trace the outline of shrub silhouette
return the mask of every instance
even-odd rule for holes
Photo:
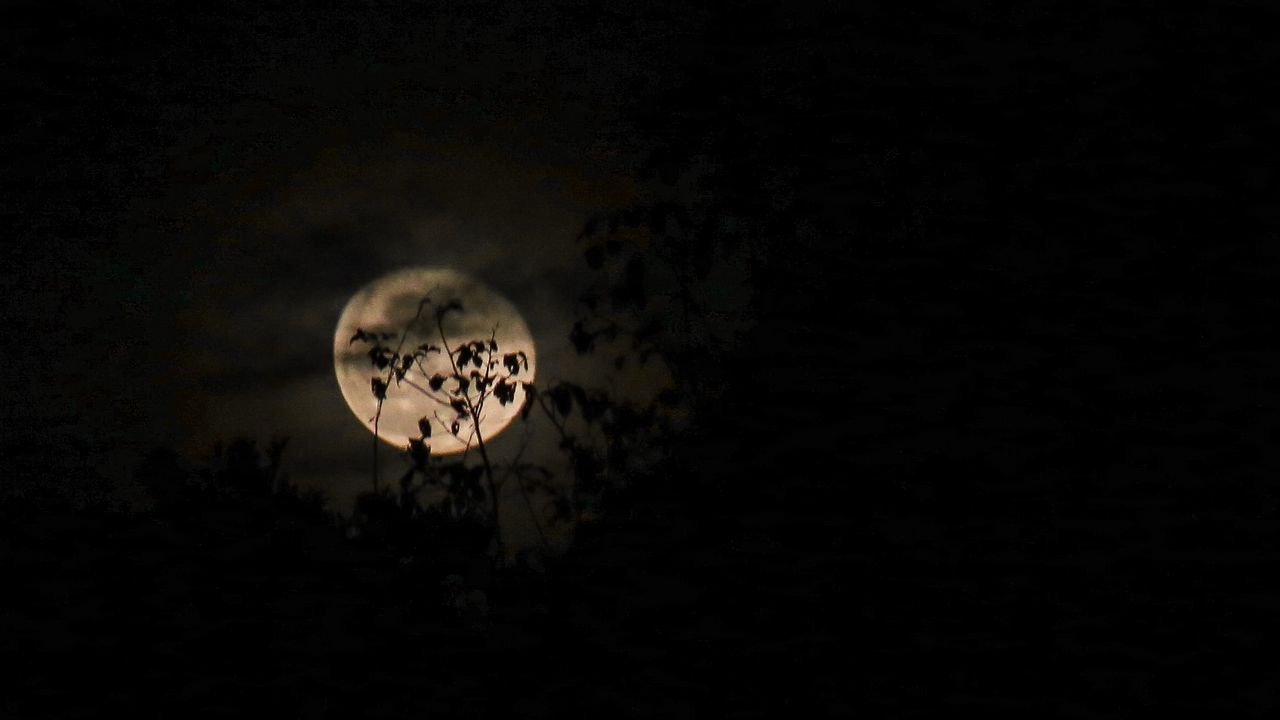
[[[532,383],[523,381],[520,374],[529,372],[529,361],[523,350],[503,351],[492,332],[489,338],[459,341],[448,337],[443,324],[448,314],[465,312],[457,299],[436,305],[428,295],[419,302],[416,314],[405,325],[394,348],[386,344],[395,334],[367,332],[359,327],[349,342],[366,342],[371,365],[380,373],[372,377],[369,385],[377,403],[374,421],[373,494],[379,494],[377,433],[383,405],[390,392],[413,392],[433,402],[436,407],[418,420],[419,438],[410,438],[407,452],[411,465],[399,481],[399,505],[410,517],[424,509],[419,506],[419,491],[428,485],[442,487],[445,493],[433,509],[436,514],[485,524],[491,528],[499,563],[507,556],[499,516],[501,482],[495,475],[482,428],[487,403],[496,402],[504,406],[515,402],[516,389],[523,388],[527,405],[536,392]],[[432,462],[430,450],[433,433],[447,433],[463,445],[467,453],[474,445],[480,457],[480,465],[469,468],[464,460],[448,463]],[[404,347],[410,332],[427,307],[431,307],[440,344],[423,343],[414,348]],[[448,359],[449,373],[432,372],[425,363],[434,353]],[[416,368],[427,380],[425,386],[408,377],[409,370]],[[525,492],[521,475],[513,473]],[[382,501],[367,499],[369,506]]]
[[[370,390],[377,402],[374,424],[373,493],[358,502],[358,518],[380,517],[379,523],[406,524],[425,517],[433,523],[454,520],[489,529],[499,564],[505,561],[507,550],[499,517],[499,501],[503,484],[514,480],[545,551],[550,550],[543,525],[569,523],[600,512],[610,482],[618,486],[648,450],[660,446],[657,399],[643,406],[620,402],[606,392],[562,380],[542,389],[523,379],[530,366],[523,350],[501,348],[494,336],[462,340],[446,336],[443,320],[451,313],[467,312],[456,298],[440,304],[425,296],[401,333],[374,333],[359,327],[349,342],[367,344],[370,364],[377,374],[370,377]],[[524,393],[519,416],[525,423],[539,417],[550,423],[570,464],[573,477],[559,480],[549,468],[518,460],[498,466],[489,454],[482,426],[486,406],[495,402],[505,406],[515,402],[517,389]],[[420,437],[412,438],[405,453],[409,466],[392,489],[379,482],[377,430],[383,403],[393,393],[411,393],[428,399],[435,408],[419,420]],[[439,345],[433,341],[406,348],[409,331],[429,308],[433,315]],[[457,461],[430,454],[431,439],[442,432],[454,437],[467,449]],[[448,373],[429,371],[425,361],[434,356],[448,358]],[[543,516],[535,507],[534,496],[550,498],[551,516]],[[478,464],[469,464],[467,455],[473,446],[478,452]],[[424,383],[408,376],[411,369],[428,380]],[[428,490],[444,490],[427,502]],[[571,418],[580,426],[571,428]]]

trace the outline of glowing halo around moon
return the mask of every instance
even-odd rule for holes
[[[529,330],[518,311],[507,299],[475,279],[453,269],[420,267],[399,270],[369,283],[353,295],[342,312],[333,336],[335,373],[342,395],[358,420],[372,433],[379,403],[371,388],[371,379],[388,374],[374,366],[369,355],[370,345],[362,341],[351,342],[358,330],[391,337],[383,343],[395,350],[404,332],[403,350],[410,353],[423,344],[442,346],[434,310],[456,300],[463,310],[446,313],[442,326],[450,349],[471,341],[497,342],[499,360],[505,354],[522,352],[527,359],[527,369],[522,365],[516,380],[533,383],[536,371],[536,352]],[[403,383],[390,382],[377,424],[377,437],[398,448],[407,448],[410,439],[420,437],[419,420],[426,416],[434,429],[428,441],[433,455],[455,454],[475,445],[467,429],[455,437],[448,430],[452,417],[444,392],[428,393],[430,377],[437,373],[447,377],[454,373],[445,354],[435,351],[406,371]],[[513,401],[503,405],[492,395],[486,399],[481,413],[480,432],[486,444],[504,430],[521,411],[525,400],[524,387],[518,386]],[[430,299],[417,320],[413,320],[424,298]],[[500,362],[498,376],[507,375]]]

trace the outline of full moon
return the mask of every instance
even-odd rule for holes
[[[520,412],[525,402],[525,383],[533,383],[536,369],[535,347],[525,322],[510,301],[480,282],[456,270],[441,268],[407,268],[382,277],[361,288],[345,305],[334,334],[334,370],[343,396],[357,419],[382,440],[402,450],[428,430],[425,441],[433,455],[459,453],[501,433]],[[473,417],[480,418],[477,434]]]

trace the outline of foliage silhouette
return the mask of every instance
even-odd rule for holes
[[[550,527],[571,527],[585,519],[599,516],[609,490],[620,486],[642,456],[653,462],[662,443],[661,404],[651,399],[645,407],[619,401],[600,389],[589,389],[573,382],[559,381],[542,390],[521,378],[531,368],[524,350],[501,348],[493,332],[488,339],[459,340],[446,335],[444,321],[449,314],[466,312],[457,299],[438,304],[426,296],[400,333],[373,333],[359,327],[349,342],[367,344],[371,366],[379,373],[369,381],[378,406],[373,421],[376,433],[382,406],[390,393],[412,393],[426,398],[438,408],[418,420],[419,437],[410,439],[406,450],[407,468],[392,488],[380,485],[377,461],[380,444],[374,436],[373,492],[359,499],[357,517],[386,525],[412,524],[422,517],[432,522],[448,519],[490,529],[497,562],[503,565],[508,551],[499,516],[503,483],[514,481],[545,553],[552,551],[545,531]],[[519,417],[526,423],[539,416],[553,427],[572,474],[570,478],[557,478],[551,469],[516,459],[499,467],[491,458],[481,428],[487,402],[506,406],[517,401],[517,390],[524,392]],[[410,330],[430,307],[439,343],[423,343],[409,350],[405,346]],[[431,455],[431,437],[444,432],[465,445],[460,460]],[[432,355],[449,359],[448,372],[433,372],[425,363]],[[478,465],[467,462],[471,447],[478,451]],[[425,384],[410,377],[410,370],[427,379]]]
[[[383,343],[396,337],[391,333],[370,333],[359,327],[349,343],[366,342],[372,367],[386,373],[371,377],[371,388],[378,405],[373,419],[374,439],[373,492],[379,493],[377,433],[383,405],[390,391],[415,392],[448,411],[443,416],[438,408],[418,420],[419,437],[409,439],[409,469],[399,480],[400,505],[414,512],[422,511],[418,498],[423,486],[439,486],[445,491],[435,510],[455,518],[481,521],[491,528],[499,564],[506,561],[506,549],[499,515],[502,479],[496,478],[482,429],[486,403],[492,399],[504,406],[514,403],[516,390],[522,386],[530,398],[534,386],[520,377],[531,369],[525,351],[502,352],[492,331],[488,339],[457,340],[447,337],[444,320],[451,313],[464,313],[462,303],[455,299],[436,305],[428,295],[418,303],[416,314],[405,324],[395,348]],[[464,445],[463,460],[450,463],[432,462],[430,447],[434,426]],[[408,352],[404,347],[409,334],[427,308],[433,306],[435,329],[441,344],[423,343]],[[434,354],[446,358],[449,364],[448,373],[433,372],[425,363]],[[465,456],[473,446],[478,450],[480,466],[472,468],[465,464]],[[426,387],[407,376],[414,368],[427,380]],[[512,471],[525,494],[523,478],[513,465]],[[487,515],[480,512],[487,500]]]

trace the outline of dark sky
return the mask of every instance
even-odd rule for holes
[[[191,453],[205,452],[215,437],[291,435],[291,469],[341,497],[355,491],[351,477],[367,475],[363,430],[351,421],[336,390],[328,348],[340,308],[355,289],[385,272],[408,265],[444,265],[472,273],[516,301],[540,344],[548,372],[581,375],[567,339],[582,268],[577,236],[589,215],[643,198],[647,190],[633,172],[652,141],[637,137],[623,115],[662,79],[680,23],[621,8],[613,18],[572,5],[553,7],[485,4],[347,9],[247,8],[133,18],[101,9],[18,23],[10,71],[20,131],[12,137],[6,197],[19,232],[8,262],[12,330],[32,340],[40,380],[23,373],[13,413],[43,418],[19,423],[54,446],[78,446],[117,475],[149,444],[174,444]]]
[[[1225,370],[1250,355],[1222,344],[1264,331],[1230,324],[1267,316],[1275,203],[1265,193],[1272,174],[1258,149],[1274,119],[1265,69],[1274,52],[1248,28],[1265,26],[1269,13],[1248,3],[1208,14],[1038,6],[1039,10],[988,7],[930,12],[867,5],[715,14],[643,2],[601,10],[585,3],[523,5],[500,3],[292,7],[288,4],[129,14],[102,5],[54,16],[18,7],[7,31],[5,74],[14,130],[6,135],[3,203],[13,229],[4,251],[8,456],[122,473],[137,450],[168,443],[192,452],[232,433],[292,435],[299,473],[325,468],[336,489],[355,468],[338,460],[362,433],[346,416],[329,374],[330,331],[345,298],[371,278],[407,264],[447,264],[477,275],[521,306],[550,364],[571,367],[566,333],[584,271],[577,232],[591,214],[643,200],[715,196],[725,227],[743,224],[765,239],[748,284],[737,270],[701,286],[734,320],[710,317],[706,327],[756,326],[748,354],[770,384],[801,371],[789,364],[796,343],[821,343],[855,371],[828,376],[830,400],[804,421],[828,436],[878,424],[900,400],[908,407],[903,445],[929,440],[1010,469],[1019,467],[1028,426],[1079,438],[1092,411],[1102,424],[1127,422],[1121,397],[1163,392],[1158,373],[1132,374],[1195,350],[1172,374],[1213,367],[1239,399],[1264,387],[1264,375]],[[778,421],[787,391],[768,389],[777,448],[804,447],[810,435]],[[920,437],[916,432],[947,412],[972,419]],[[1106,404],[1061,388],[1094,381]],[[867,453],[900,444],[869,442]],[[989,410],[955,410],[990,400]]]

